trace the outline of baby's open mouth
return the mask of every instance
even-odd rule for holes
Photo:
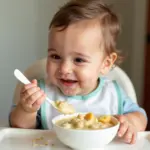
[[[69,86],[70,86],[78,82],[79,81],[73,80],[68,80],[60,79],[63,84]]]

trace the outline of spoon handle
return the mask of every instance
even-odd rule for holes
[[[16,78],[24,84],[27,84],[32,83],[25,77],[26,76],[22,73],[17,69],[15,69],[14,74]],[[46,98],[46,99],[49,103],[53,104],[52,103],[54,102],[47,97]]]
[[[16,78],[24,84],[27,84],[31,83],[18,69],[15,69],[14,74]]]

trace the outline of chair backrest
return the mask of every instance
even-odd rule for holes
[[[135,92],[133,85],[131,81],[127,75],[122,69],[117,66],[111,70],[107,76],[109,78],[113,80],[116,80],[117,82],[124,90],[133,101],[133,102],[137,103],[137,100]],[[30,79],[38,79],[42,78],[46,76],[46,58],[39,60],[34,63],[26,69],[24,73],[28,78],[28,79],[32,80]],[[15,103],[17,103],[19,99],[19,96],[20,90],[22,86],[22,85],[19,81],[18,83],[15,90],[14,98],[13,98]]]

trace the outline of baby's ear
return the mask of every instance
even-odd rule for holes
[[[107,55],[103,62],[102,66],[100,70],[100,75],[106,75],[110,70],[114,64],[117,58],[117,54],[115,53],[111,53],[108,57]]]

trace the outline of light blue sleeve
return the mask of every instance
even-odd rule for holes
[[[123,114],[125,114],[137,111],[143,113],[147,119],[147,116],[145,110],[138,105],[137,103],[133,102],[131,98],[126,94],[122,88],[120,88],[120,90],[122,98],[123,110]]]

